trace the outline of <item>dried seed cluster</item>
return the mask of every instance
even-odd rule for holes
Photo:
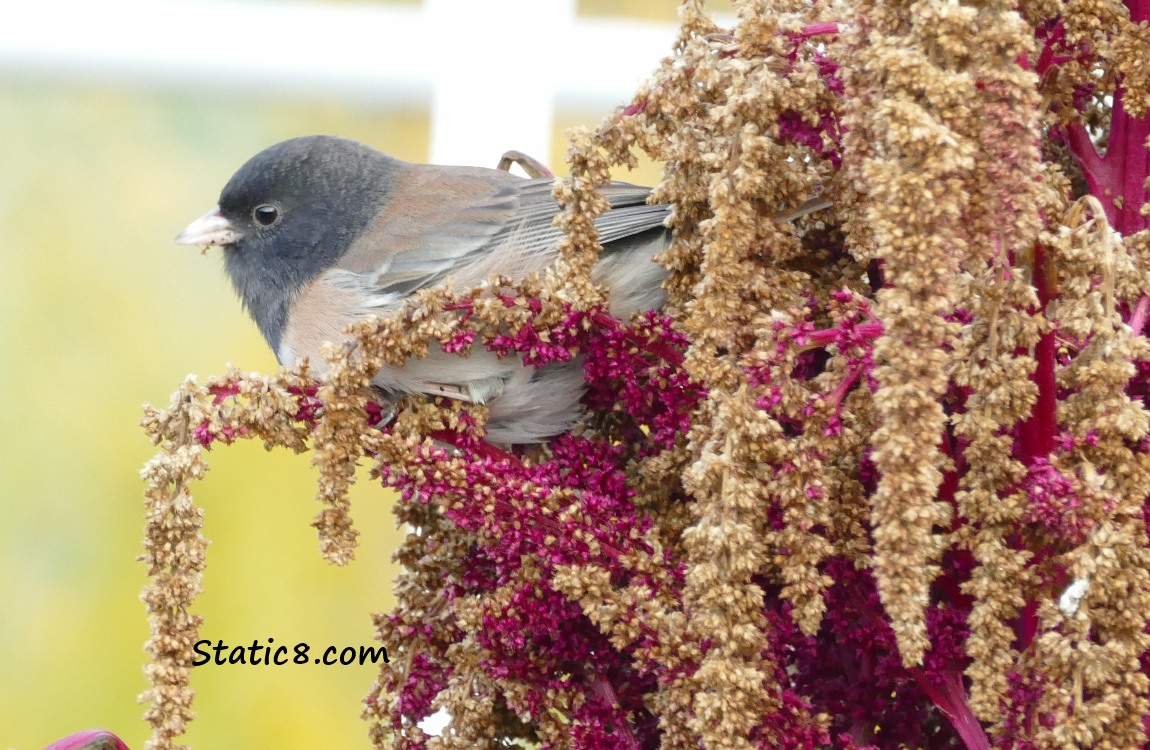
[[[334,563],[348,563],[356,545],[346,494],[360,460],[399,495],[396,517],[413,529],[399,551],[398,608],[375,616],[378,636],[391,653],[364,710],[376,748],[496,748],[518,740],[554,748],[1135,748],[1145,744],[1149,662],[1150,343],[1141,335],[1150,311],[1147,90],[1150,4],[1112,0],[737,1],[738,24],[720,29],[697,0],[685,0],[676,48],[634,98],[596,130],[571,134],[570,178],[556,184],[566,238],[554,268],[520,283],[494,277],[482,288],[424,290],[391,317],[360,322],[326,352],[329,376],[318,382],[303,368],[266,377],[230,372],[201,386],[186,381],[166,411],[149,409],[143,426],[162,450],[146,468],[148,586],[152,748],[171,749],[190,717],[189,663],[205,545],[188,485],[204,473],[203,449],[245,437],[312,454],[319,473],[321,551]],[[461,355],[479,346],[542,367],[579,358],[588,377],[587,417],[574,433],[533,448],[504,450],[484,442],[484,407],[416,397],[381,406],[369,383],[379,368],[426,355],[435,346]],[[670,271],[666,309],[621,322],[608,316],[590,273],[600,250],[593,218],[608,207],[598,192],[613,165],[633,164],[639,151],[667,165],[653,199],[671,204],[675,240],[658,261]],[[452,719],[443,736],[426,737],[419,722],[442,707]]]

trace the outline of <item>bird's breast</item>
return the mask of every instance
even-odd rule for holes
[[[368,313],[362,303],[362,295],[351,289],[341,288],[321,277],[304,286],[296,295],[291,305],[276,355],[281,364],[292,367],[305,357],[309,358],[313,373],[321,374],[326,370],[326,364],[320,352],[324,342],[339,342],[347,337],[345,329]]]

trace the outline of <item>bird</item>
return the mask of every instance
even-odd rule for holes
[[[418,291],[451,282],[456,288],[475,288],[496,274],[518,281],[555,263],[562,232],[552,222],[562,208],[553,196],[553,178],[522,178],[500,169],[420,164],[398,160],[366,144],[332,135],[295,137],[268,147],[245,162],[223,187],[216,207],[186,227],[174,240],[179,244],[222,248],[224,269],[242,303],[281,364],[292,368],[305,358],[321,377],[326,363],[320,352],[324,342],[345,340],[347,326],[371,316],[387,316]],[[488,405],[487,440],[507,445],[540,443],[570,430],[582,416],[581,399],[586,388],[580,359],[537,367],[475,347],[467,357],[449,353],[433,345],[427,357],[380,369],[372,383],[391,401],[406,393],[440,396]],[[671,242],[668,204],[648,203],[651,188],[613,181],[600,189],[611,208],[596,219],[603,250],[591,276],[606,289],[609,312],[619,319],[664,306],[666,271],[652,259]]]

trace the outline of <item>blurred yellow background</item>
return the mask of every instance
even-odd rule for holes
[[[150,85],[84,83],[82,78],[0,71],[0,505],[0,748],[34,749],[83,728],[110,728],[139,750],[149,734],[135,697],[146,687],[141,669],[148,632],[139,592],[145,581],[139,555],[143,523],[139,468],[153,452],[137,425],[142,401],[166,406],[169,395],[190,371],[206,377],[232,363],[245,370],[271,371],[276,363],[231,291],[217,255],[173,245],[174,234],[213,205],[226,178],[248,157],[279,139],[307,133],[332,133],[359,139],[407,160],[427,159],[429,114],[426,105],[385,106],[304,96],[233,94]],[[193,494],[206,512],[209,564],[197,610],[207,618],[201,636],[238,645],[274,638],[277,644],[372,645],[370,612],[389,608],[396,569],[389,556],[400,540],[385,492],[365,481],[356,486],[352,507],[362,539],[358,558],[348,569],[333,568],[321,561],[312,527],[314,475],[307,458],[243,443],[210,452],[211,471]],[[198,717],[185,738],[195,749],[369,747],[359,708],[378,668],[309,666],[197,668],[193,675]],[[580,14],[675,19],[675,0],[582,0]],[[537,154],[562,173],[563,128],[579,123],[594,125],[609,111],[557,110],[552,154]],[[625,179],[652,185],[658,174],[649,166]]]

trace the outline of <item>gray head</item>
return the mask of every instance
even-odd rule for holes
[[[274,351],[278,350],[291,299],[300,288],[335,264],[385,204],[400,162],[356,141],[328,136],[306,136],[285,141],[265,149],[242,166],[223,188],[217,208],[188,227],[176,240],[179,244],[222,245],[226,270],[244,304]]]

